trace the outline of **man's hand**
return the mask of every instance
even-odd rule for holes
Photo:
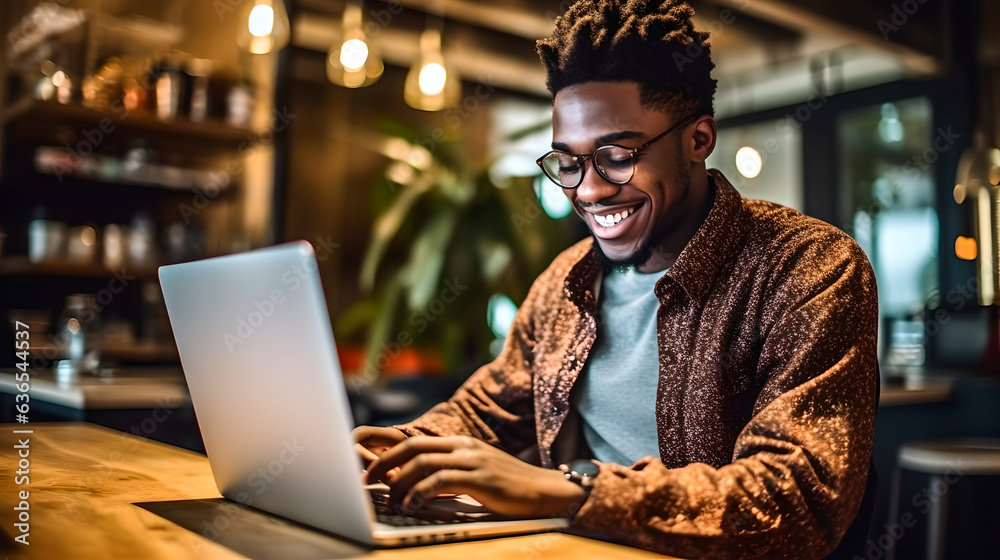
[[[368,468],[368,482],[384,482],[390,486],[389,504],[400,504],[406,510],[417,511],[427,500],[442,494],[468,494],[490,509],[501,514],[520,517],[572,516],[585,501],[585,492],[581,487],[565,479],[561,472],[530,465],[480,440],[463,437],[416,437],[410,438],[384,451]]]
[[[355,448],[366,464],[369,464],[395,445],[407,439],[404,433],[394,428],[388,428],[368,426],[359,426],[351,432],[356,442]]]

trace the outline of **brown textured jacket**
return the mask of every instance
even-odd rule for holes
[[[719,171],[711,170],[715,201],[705,221],[654,290],[662,306],[658,310],[659,376],[656,410],[660,457],[645,457],[632,466],[602,464],[592,492],[573,518],[574,529],[677,556],[723,558],[817,558],[831,552],[853,520],[864,492],[872,448],[877,386],[877,297],[874,276],[865,254],[851,238],[832,226],[777,204],[742,198]],[[514,453],[533,451],[539,465],[553,467],[553,447],[561,431],[566,439],[572,389],[595,341],[598,310],[596,291],[602,270],[591,254],[589,238],[564,251],[535,282],[517,315],[499,358],[475,372],[452,398],[401,429],[410,435],[471,435]]]

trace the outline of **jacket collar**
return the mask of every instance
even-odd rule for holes
[[[709,174],[710,182],[714,187],[714,201],[708,216],[685,247],[665,276],[677,282],[692,300],[703,303],[727,262],[744,244],[749,228],[749,222],[743,207],[743,198],[718,169],[710,169]],[[663,281],[657,283],[657,295],[662,299]]]
[[[668,278],[681,286],[690,299],[700,303],[704,301],[729,258],[743,245],[749,226],[743,207],[742,197],[719,170],[709,169],[710,186],[714,191],[714,200],[708,215],[666,274],[656,285],[655,291],[659,299],[663,300]],[[586,310],[597,310],[596,288],[603,272],[591,250],[591,244],[567,275],[564,285],[564,294],[579,307]]]

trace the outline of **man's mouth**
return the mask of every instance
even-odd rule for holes
[[[600,213],[590,212],[597,224],[603,228],[611,228],[626,220],[633,215],[638,206],[633,206],[633,207],[612,211],[614,212]]]

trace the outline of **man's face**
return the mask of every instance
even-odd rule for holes
[[[587,224],[596,240],[595,246],[611,263],[641,267],[658,248],[659,243],[681,223],[690,210],[690,162],[685,161],[680,142],[685,126],[648,146],[636,157],[634,174],[628,183],[619,185],[606,181],[594,169],[589,158],[586,164],[582,183],[575,189],[563,189],[577,213]],[[644,109],[640,101],[639,85],[633,82],[587,82],[560,89],[553,100],[553,148],[575,154],[589,154],[603,145],[614,144],[631,148],[638,147],[678,123],[674,117],[654,109]]]

